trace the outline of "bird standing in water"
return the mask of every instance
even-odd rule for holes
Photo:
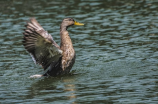
[[[84,25],[84,24],[77,22],[74,19],[70,18],[65,18],[62,22],[60,28],[60,33],[61,41],[60,46],[54,41],[52,36],[46,31],[43,28],[36,20],[35,18],[31,18],[29,22],[27,23],[26,28],[24,31],[24,37],[23,44],[25,48],[30,54],[33,60],[36,64],[41,64],[45,71],[46,72],[42,75],[39,76],[54,76],[61,75],[69,73],[72,67],[75,62],[75,52],[71,39],[67,30],[68,27],[74,25]]]

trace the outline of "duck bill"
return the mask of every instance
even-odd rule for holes
[[[75,21],[74,25],[80,25],[81,26],[85,24],[81,23]]]

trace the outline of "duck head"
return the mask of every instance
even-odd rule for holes
[[[65,28],[67,30],[68,27],[74,25],[79,25],[80,26],[85,24],[81,23],[80,23],[71,18],[67,18],[63,19],[63,20],[60,27],[62,31],[62,28]]]

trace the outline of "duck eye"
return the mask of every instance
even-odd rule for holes
[[[71,19],[68,20],[71,21]]]

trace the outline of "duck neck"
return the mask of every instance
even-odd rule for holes
[[[63,24],[61,24],[60,28],[60,32],[67,31],[67,26],[66,26]]]
[[[67,27],[65,26],[61,26],[60,28],[60,32],[61,42],[60,46],[62,50],[69,49],[73,48],[72,42],[68,32],[67,29]]]

